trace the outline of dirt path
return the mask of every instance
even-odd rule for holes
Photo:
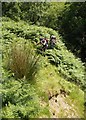
[[[74,106],[72,102],[71,101],[71,105],[70,106],[66,100],[66,96],[67,97],[69,96],[62,93],[55,96],[54,94],[54,96],[50,98],[49,103],[50,110],[51,116],[51,118],[79,118],[78,113],[77,115],[75,108],[74,110]]]

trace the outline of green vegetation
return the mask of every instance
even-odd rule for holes
[[[84,9],[83,8],[84,4],[74,3],[50,3],[46,2],[40,3],[41,2],[36,3],[26,2],[28,3],[16,2],[11,2],[7,3],[5,1],[2,5],[2,13],[4,17],[2,17],[2,35],[1,42],[2,58],[1,70],[2,74],[2,80],[0,86],[1,88],[0,93],[2,93],[2,105],[1,118],[24,118],[22,119],[34,118],[84,118],[84,106],[86,101],[84,101],[84,91],[86,91],[86,71],[85,64],[81,60],[85,61],[85,50],[83,56],[80,55],[82,51],[80,46],[84,46],[85,40],[84,34],[80,37],[79,35],[77,38],[77,34],[82,32],[84,33],[83,29],[77,32],[76,26],[78,26],[78,30],[83,27],[84,23],[82,13],[77,23],[78,18],[76,14],[80,13],[80,8]],[[39,43],[41,38],[47,37],[49,40],[51,35],[55,35],[57,40],[54,49],[51,49],[49,43],[49,48],[44,52],[40,50],[41,46]],[[71,45],[73,52],[74,48],[78,56],[82,58],[78,58],[69,50]],[[80,44],[77,47],[77,39]],[[69,28],[70,31],[75,30],[75,31],[68,33]],[[80,43],[80,40],[83,41],[83,45]],[[71,35],[74,35],[73,38],[73,41]],[[70,46],[68,49],[66,45]],[[68,22],[69,27],[66,25]],[[69,21],[69,15],[71,19]],[[74,11],[75,14],[73,14],[73,9]],[[70,22],[71,20],[71,24],[69,24]],[[71,15],[70,13],[71,10]]]
[[[30,26],[29,24],[27,28],[27,24],[25,24],[25,23],[23,24],[22,22],[14,22],[14,21],[12,21],[11,20],[7,22],[5,21],[5,22],[3,22],[3,30],[5,30],[3,31],[4,32],[3,34],[3,37],[5,39],[7,38],[7,40],[9,40],[11,36],[11,39],[13,39],[14,42],[14,39],[17,39],[17,41],[19,41],[19,37],[25,38],[24,39],[27,39],[27,41],[32,41],[35,44],[36,42],[39,42],[39,39],[40,37],[45,37],[46,34],[48,38],[50,38],[50,35],[54,34],[54,35],[56,35],[57,38],[57,44],[54,50],[53,50],[50,49],[50,50],[47,50],[46,54],[48,57],[51,63],[55,64],[57,66],[57,69],[58,69],[59,73],[63,74],[64,77],[70,81],[74,81],[77,84],[79,85],[82,86],[82,89],[85,89],[85,84],[84,83],[85,83],[85,76],[84,75],[85,75],[85,67],[83,66],[83,63],[78,59],[75,58],[75,56],[72,53],[68,51],[67,48],[65,47],[65,44],[60,41],[60,38],[59,36],[58,33],[55,32],[54,30],[45,27],[37,27],[37,26],[33,26],[32,25]],[[23,53],[24,55],[26,54],[29,53],[30,56],[31,45],[29,49],[29,45],[27,46],[28,47],[28,49],[26,48],[26,50],[25,50],[24,53]],[[21,48],[22,50],[20,50],[21,51],[19,54],[21,54],[22,55],[21,53],[23,51],[24,48],[23,47],[24,45],[22,45],[22,47]],[[16,49],[14,49],[16,53],[17,52],[17,54],[14,54],[17,55],[19,53],[16,51]],[[19,43],[21,47],[21,44],[25,44],[22,41],[21,44]],[[24,69],[26,69],[26,68],[22,69],[23,71],[26,71]],[[5,32],[4,31],[9,31],[9,33]],[[19,57],[19,61],[20,61],[20,57],[22,57],[22,56]],[[31,59],[32,63],[34,62]],[[26,42],[26,40],[24,40],[24,42]],[[35,45],[35,49],[36,49],[36,45]],[[20,38],[23,41],[23,39]],[[25,51],[28,53],[25,53]],[[21,61],[21,64],[23,61]],[[29,51],[27,50],[30,49]],[[16,62],[15,59],[14,60]],[[14,38],[13,35],[14,35]],[[6,40],[5,40],[6,43]],[[24,56],[23,59],[24,59]],[[29,60],[29,57],[28,57]],[[17,60],[18,60],[18,57]],[[15,36],[15,35],[17,35]],[[18,39],[17,38],[18,37]],[[14,57],[16,57],[14,56]],[[76,63],[78,63],[76,64]],[[18,73],[20,73],[18,72]],[[23,73],[24,74],[24,72]],[[25,53],[25,54],[24,54]],[[12,56],[12,55],[11,56]],[[27,56],[27,55],[26,55]],[[31,57],[30,57],[31,58]],[[24,60],[25,61],[25,60]],[[23,64],[24,65],[24,64]],[[15,65],[16,66],[16,65]],[[27,66],[27,65],[26,65]]]
[[[68,49],[72,51],[76,56],[81,58],[82,60],[82,61],[86,62],[86,40],[85,42],[86,36],[85,37],[86,31],[85,32],[86,21],[86,14],[85,10],[86,8],[86,4],[83,2],[63,2],[32,2],[34,3],[28,2],[11,2],[7,3],[5,1],[2,5],[2,15],[5,16],[9,17],[14,20],[17,21],[23,20],[30,24],[41,26],[45,26],[49,28],[53,28],[53,29],[58,31],[63,37],[67,47],[68,47]]]
[[[3,109],[2,113],[3,111],[2,117],[11,118],[23,118],[36,117],[34,116],[38,115],[40,108],[40,107],[37,101],[38,101],[38,95],[37,97],[35,90],[29,85],[31,84],[26,84],[24,80],[18,81],[17,79],[17,81],[11,78],[10,79],[10,80],[3,81],[6,82],[3,85],[2,98],[3,96],[3,107],[2,111]]]
[[[46,95],[47,94],[49,98],[50,93],[52,96],[55,95],[57,93],[59,94],[61,89],[65,90],[68,93],[70,94],[65,98],[66,103],[68,103],[68,105],[72,106],[73,104],[73,108],[69,111],[67,116],[66,117],[68,117],[68,115],[72,114],[72,111],[75,110],[78,115],[77,117],[79,117],[83,118],[84,112],[83,114],[84,106],[83,107],[84,99],[84,92],[82,90],[81,91],[79,87],[67,81],[65,81],[67,80],[61,77],[63,76],[59,76],[61,75],[57,72],[57,67],[50,64],[48,61],[47,57],[45,57],[43,61],[43,57],[42,60],[42,66],[41,64],[42,69],[40,69],[38,76],[37,74],[37,78],[36,82],[37,81],[35,85],[37,85],[34,87],[38,88],[39,93],[38,91],[38,93],[41,97],[43,102],[44,101],[48,101],[45,99],[47,99],[44,95],[44,94]],[[57,116],[60,118],[62,118],[60,117],[65,118],[65,113],[66,112],[63,112],[62,117],[61,115]],[[61,107],[60,105],[61,110],[62,108],[63,110],[64,111],[63,107],[63,106]],[[57,96],[57,102],[59,98]],[[71,116],[71,118],[73,117],[75,116]],[[57,111],[59,109],[58,107]],[[41,93],[40,91],[41,89]],[[77,107],[76,105],[77,103]],[[67,107],[66,105],[65,107]],[[60,112],[58,113],[60,114]]]
[[[76,59],[74,55],[65,48],[63,44],[61,47],[60,43],[57,44],[60,44],[56,46],[56,49],[52,50],[54,51],[48,50],[46,54],[47,54],[49,59],[51,63],[57,66],[58,72],[64,76],[64,78],[68,79],[68,81],[71,81],[76,83],[74,84],[80,85],[82,89],[85,89],[85,67],[84,67],[82,62],[78,59]]]
[[[22,21],[18,22],[14,22],[14,21],[8,18],[3,18],[2,27],[3,38],[2,38],[3,60],[2,64],[3,68],[2,73],[3,73],[2,86],[2,99],[3,97],[2,103],[3,101],[2,116],[4,118],[23,118],[50,117],[51,115],[49,105],[48,96],[49,98],[49,93],[54,94],[59,93],[60,89],[64,89],[65,91],[70,93],[68,98],[66,98],[67,104],[71,104],[70,100],[72,100],[74,104],[74,108],[72,109],[75,109],[79,117],[83,117],[83,113],[84,105],[83,107],[84,99],[83,93],[78,86],[76,86],[72,83],[66,81],[66,80],[71,81],[73,81],[82,87],[82,84],[85,88],[84,84],[84,74],[85,72],[83,64],[80,60],[75,58],[73,54],[67,50],[64,43],[63,42],[59,40],[61,39],[58,34],[53,30],[49,28],[30,25]],[[46,57],[44,57],[37,53],[37,48],[36,43],[39,42],[39,38],[44,36],[47,35],[49,39],[52,34],[56,35],[57,39],[57,43],[55,49],[52,49],[54,50],[48,49],[45,53]],[[64,113],[63,116],[59,113],[59,117],[66,117]],[[77,102],[79,103],[78,108],[76,107],[75,106]],[[78,93],[78,98],[77,96]]]
[[[15,46],[14,44],[10,55],[10,59],[9,62],[11,64],[7,67],[10,67],[11,71],[14,73],[16,78],[21,78],[25,77],[27,79],[33,80],[35,75],[36,75],[38,67],[39,57],[37,57],[34,53],[34,49],[33,51],[31,43],[26,43],[28,44],[21,42],[23,43],[18,42],[18,43],[16,42]]]
[[[86,43],[85,39],[86,39],[85,33],[86,34],[85,28],[86,24],[86,12],[84,12],[86,8],[86,3],[82,2],[83,3],[77,2],[79,3],[73,2],[75,3],[66,4],[66,5],[65,9],[61,15],[62,18],[60,23],[61,23],[59,32],[60,32],[63,37],[64,37],[66,44],[69,50],[70,49],[76,56],[81,57],[82,61],[86,62]]]

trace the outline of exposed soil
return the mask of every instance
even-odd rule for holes
[[[70,106],[66,100],[66,97],[68,97],[67,93],[63,90],[60,90],[60,91],[59,95],[57,92],[55,95],[49,96],[49,104],[51,116],[51,118],[79,118],[79,117],[75,109],[74,110],[74,106],[71,100],[71,104]]]

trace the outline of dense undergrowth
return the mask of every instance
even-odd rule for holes
[[[3,106],[2,113],[3,111],[2,117],[9,118],[24,118],[35,117],[36,115],[38,116],[40,109],[39,103],[36,101],[38,101],[38,97],[33,87],[30,86],[30,84],[26,84],[25,81],[21,80],[22,81],[17,81],[12,78],[11,77],[8,81],[8,77],[7,79],[3,85],[2,95],[3,99],[3,104],[2,108]]]
[[[42,59],[40,59],[41,55],[37,53],[37,50],[38,46],[36,45],[39,40],[40,37],[45,37],[46,35],[49,40],[51,34],[56,35],[57,39],[57,43],[55,48],[53,49],[48,49],[45,53],[46,56],[52,64],[56,66],[56,70],[55,68],[56,73],[60,75],[66,79],[66,80],[71,81],[75,83],[80,86],[84,91],[85,89],[85,69],[83,64],[80,59],[75,58],[75,57],[72,53],[68,51],[58,34],[57,32],[50,28],[43,27],[39,27],[34,25],[29,25],[26,23],[22,21],[18,22],[13,22],[15,21],[8,19],[10,18],[3,18],[2,21],[2,35],[3,33],[2,40],[2,51],[3,49],[2,58],[2,85],[2,95],[3,99],[2,100],[3,104],[2,115],[3,118],[29,118],[45,116],[49,117],[50,116],[49,111],[47,106],[41,108],[40,103],[39,104],[40,99],[38,95],[37,88],[32,84],[34,80],[36,83],[37,76],[37,72],[41,69]],[[44,77],[42,75],[40,78],[41,81],[41,77]]]
[[[28,41],[30,41],[34,42],[34,44],[37,42],[39,42],[39,38],[42,37],[43,37],[47,36],[48,40],[52,34],[56,35],[57,39],[57,43],[55,49],[53,50],[49,49],[46,53],[46,54],[48,57],[50,61],[51,62],[55,65],[56,65],[59,72],[60,73],[70,81],[73,81],[82,87],[82,89],[85,89],[85,69],[84,65],[79,58],[76,58],[72,53],[68,51],[58,34],[58,33],[53,30],[49,28],[43,27],[38,27],[34,25],[30,25],[30,27],[27,23],[21,22],[23,21],[19,22],[10,21],[6,19],[5,19],[3,23],[3,39],[5,39],[5,43],[7,44],[7,42],[14,42],[14,40],[16,41],[20,40],[18,41],[23,41],[23,38]],[[37,48],[36,44],[34,47]]]
[[[56,65],[58,70],[57,70],[59,73],[60,74],[69,81],[73,82],[78,85],[84,90],[86,89],[85,86],[86,88],[85,77],[85,69],[82,62],[81,63],[80,59],[76,59],[74,55],[65,48],[64,47],[63,45],[59,47],[59,44],[58,46],[57,44],[56,49],[52,50],[54,51],[48,50],[46,54],[48,55],[48,58],[52,64]]]

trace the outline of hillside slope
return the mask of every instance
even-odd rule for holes
[[[36,90],[37,88],[39,92],[38,93],[41,97],[41,104],[46,106],[47,105],[46,102],[46,100],[49,106],[49,110],[51,114],[50,117],[53,118],[83,118],[84,116],[84,92],[77,86],[72,83],[69,82],[57,73],[57,68],[49,63],[48,58],[47,60],[47,56],[46,58],[42,58],[42,65],[40,70],[37,76],[36,85],[35,83]],[[44,95],[44,93],[47,96],[45,100]],[[77,107],[76,105],[77,103]]]
[[[13,118],[17,117],[26,118],[31,117],[29,118],[38,117],[49,117],[54,118],[52,117],[65,118],[80,118],[84,117],[84,92],[81,90],[85,89],[85,84],[84,86],[85,79],[84,74],[85,76],[85,69],[82,62],[78,59],[70,52],[67,49],[59,36],[57,32],[49,28],[44,27],[40,27],[33,25],[29,25],[26,23],[22,21],[18,22],[13,21],[8,18],[3,18],[2,27],[2,32],[3,36],[2,38],[3,60],[2,64],[3,66],[3,70],[2,91],[3,101],[2,99],[3,105],[3,115],[2,113],[3,118],[10,117],[8,118]],[[31,80],[27,81],[25,77],[19,78],[15,78],[14,73],[13,74],[10,68],[10,72],[8,68],[12,59],[8,57],[14,53],[9,54],[15,44],[20,44],[21,47],[22,45],[27,43],[29,46],[28,42],[31,41],[34,48],[35,49],[33,49],[36,54],[40,56],[39,67],[39,69],[36,75],[34,80]],[[45,54],[45,58],[43,55],[37,53],[40,46],[35,45],[39,42],[39,37],[45,37],[45,35],[49,38],[52,34],[56,35],[57,39],[57,43],[55,49],[50,49],[46,50]],[[19,65],[23,66],[24,65],[20,63]],[[29,54],[27,50],[26,52],[28,54]]]

